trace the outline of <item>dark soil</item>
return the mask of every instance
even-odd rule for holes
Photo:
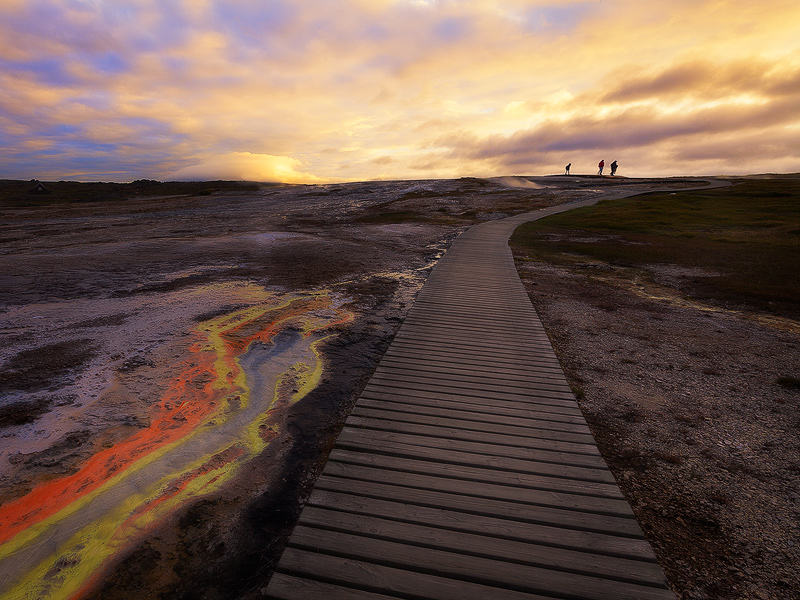
[[[3,452],[0,462],[0,499],[18,497],[37,482],[71,472],[96,451],[142,426],[170,373],[170,358],[192,325],[241,306],[239,299],[216,298],[208,305],[189,305],[186,294],[229,284],[289,292],[325,289],[348,299],[356,321],[340,328],[322,349],[327,368],[322,384],[290,410],[287,430],[231,484],[177,512],[143,535],[135,549],[109,563],[86,598],[234,599],[259,597],[288,534],[345,417],[392,338],[431,267],[458,234],[471,224],[568,201],[594,197],[618,186],[657,186],[665,182],[585,177],[533,179],[378,182],[339,185],[176,191],[173,197],[128,196],[73,198],[25,197],[0,209],[0,334],[0,373]],[[687,598],[711,598],[717,590],[756,590],[768,594],[797,584],[797,509],[797,461],[797,395],[790,379],[800,377],[787,357],[797,357],[796,334],[780,333],[726,316],[698,316],[581,281],[537,274],[534,297],[602,446],[676,587]],[[670,401],[651,409],[641,401],[653,372],[666,382],[659,394]],[[658,361],[645,358],[663,329],[674,328],[668,354]],[[641,333],[615,330],[630,314],[643,322]],[[736,346],[710,334],[719,327],[737,331]],[[699,410],[698,398],[713,398],[714,411]],[[754,432],[740,447],[739,424]],[[763,543],[767,523],[772,526],[774,543]],[[560,313],[562,302],[576,310]]]
[[[626,279],[611,280],[527,260],[519,264],[523,281],[550,337],[601,450],[666,572],[670,584],[682,600],[783,600],[794,596],[800,585],[800,391],[780,383],[799,377],[800,326],[766,325],[754,319],[757,314],[742,314],[684,302],[681,296],[650,298]]]

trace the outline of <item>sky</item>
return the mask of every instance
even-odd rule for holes
[[[382,179],[416,179],[557,174],[570,162],[574,173],[596,173],[598,160],[619,161],[619,176],[723,175],[800,172],[800,3],[795,0],[596,0],[0,0],[0,178],[95,181],[238,179],[308,183]]]

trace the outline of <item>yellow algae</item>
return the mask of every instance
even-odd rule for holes
[[[142,493],[130,496],[119,503],[113,512],[102,520],[89,524],[75,534],[59,548],[57,554],[49,557],[30,572],[26,578],[10,591],[9,598],[28,598],[45,599],[68,598],[77,590],[99,569],[106,560],[148,530],[152,524],[185,502],[188,497],[176,498],[165,504],[158,512],[143,514],[141,518],[131,523],[128,516],[159,491],[150,489],[149,493]],[[212,490],[207,489],[209,482],[217,478],[215,471],[211,471],[199,477],[186,496],[192,497]],[[54,589],[52,582],[57,572],[60,585]],[[123,523],[128,526],[123,530],[119,525]]]
[[[155,524],[190,500],[219,489],[232,478],[243,464],[264,450],[281,424],[269,422],[269,417],[280,404],[289,405],[304,397],[320,383],[324,367],[319,348],[327,336],[313,340],[302,348],[294,348],[292,356],[304,356],[277,374],[271,398],[260,398],[259,405],[250,407],[252,392],[240,360],[254,342],[266,342],[283,329],[296,330],[304,340],[314,333],[351,321],[353,314],[336,306],[328,294],[314,294],[278,299],[275,295],[265,294],[272,300],[204,321],[195,331],[204,338],[189,346],[193,354],[212,353],[212,379],[203,385],[211,409],[189,433],[142,456],[89,492],[76,498],[64,508],[24,530],[0,548],[0,561],[35,544],[43,543],[60,526],[77,533],[60,537],[58,551],[23,564],[36,564],[8,591],[15,598],[44,598],[59,600],[80,592],[109,559],[131,544]],[[190,398],[184,397],[165,404],[169,410],[182,407]],[[112,499],[113,509],[97,509],[98,501],[107,503]],[[165,473],[155,466],[171,463],[176,467]],[[138,492],[131,494],[121,490],[132,485]],[[266,437],[259,432],[266,427],[274,434]],[[322,308],[328,315],[309,314]]]

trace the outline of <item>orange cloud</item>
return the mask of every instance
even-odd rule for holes
[[[35,3],[16,2],[0,25],[0,69],[4,93],[0,101],[0,127],[13,122],[15,133],[4,139],[0,176],[36,175],[37,156],[24,144],[33,138],[50,140],[48,166],[87,164],[76,140],[87,139],[100,146],[108,164],[135,177],[168,178],[188,156],[206,164],[181,169],[180,176],[198,177],[204,171],[238,176],[318,178],[431,177],[492,174],[491,170],[529,165],[533,173],[567,163],[557,152],[572,152],[585,139],[587,153],[609,144],[641,153],[642,144],[682,138],[724,127],[740,128],[739,115],[758,117],[751,122],[766,129],[794,123],[790,107],[800,88],[800,46],[795,25],[800,19],[800,4],[788,0],[646,3],[636,0],[611,0],[602,3],[564,0],[466,0],[459,2],[408,0],[343,0],[338,3],[241,0],[178,0],[167,9],[153,0],[120,0],[102,11],[45,0]],[[266,156],[302,159],[304,165],[238,156],[242,147]],[[485,141],[487,148],[451,144],[461,135]],[[652,171],[680,166],[676,157],[647,166]],[[131,145],[142,151],[131,156]]]
[[[287,157],[264,154],[255,154],[247,152],[233,152],[227,154],[208,158],[197,164],[182,168],[166,177],[167,180],[239,180],[290,183],[321,183],[322,179],[311,174],[300,171],[302,164],[299,160]]]

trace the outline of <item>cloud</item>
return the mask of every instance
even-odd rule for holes
[[[707,60],[692,60],[676,64],[659,72],[627,77],[611,91],[606,93],[600,100],[604,102],[629,102],[656,98],[660,100],[673,99],[677,96],[688,95],[697,99],[722,98],[737,94],[748,93],[764,93],[775,87],[798,81],[800,69],[795,69],[789,82],[784,81],[785,75],[780,67],[767,60],[748,58],[720,64]],[[613,79],[613,73],[609,80]]]
[[[481,134],[467,128],[430,138],[425,147],[430,150],[444,151],[451,164],[471,164],[478,168],[490,167],[502,172],[528,165],[551,165],[582,160],[591,164],[607,153],[635,155],[642,173],[679,174],[695,168],[698,160],[730,173],[733,168],[756,172],[761,169],[775,170],[775,165],[796,165],[789,170],[797,170],[800,151],[791,141],[800,129],[800,62],[786,56],[784,60],[768,61],[762,58],[726,61],[698,60],[680,60],[642,76],[642,69],[630,69],[602,79],[597,86],[562,101],[515,103],[512,114],[545,116],[528,127],[517,128],[506,134]]]
[[[380,176],[438,177],[489,174],[494,170],[526,168],[538,171],[570,162],[568,154],[622,148],[654,162],[649,169],[682,168],[672,145],[733,152],[732,147],[703,136],[772,134],[797,123],[793,106],[800,98],[800,42],[796,34],[800,5],[787,0],[647,3],[636,0],[611,0],[601,3],[578,0],[353,0],[292,2],[288,0],[122,0],[100,3],[90,0],[3,1],[4,18],[0,20],[0,175],[13,177],[41,167],[44,157],[30,154],[31,147],[47,148],[48,169],[77,173],[103,150],[102,169],[87,169],[86,177],[115,172],[115,177],[163,179],[173,173],[227,173],[226,177],[306,177],[363,179]],[[783,147],[761,144],[766,161],[774,161]],[[274,160],[254,157],[282,157],[291,169],[282,171]]]
[[[302,164],[299,160],[287,157],[262,154],[254,154],[247,152],[233,152],[227,154],[208,158],[197,164],[182,168],[167,176],[166,180],[190,181],[197,180],[239,180],[290,183],[321,183],[322,179],[311,174],[300,171]]]

